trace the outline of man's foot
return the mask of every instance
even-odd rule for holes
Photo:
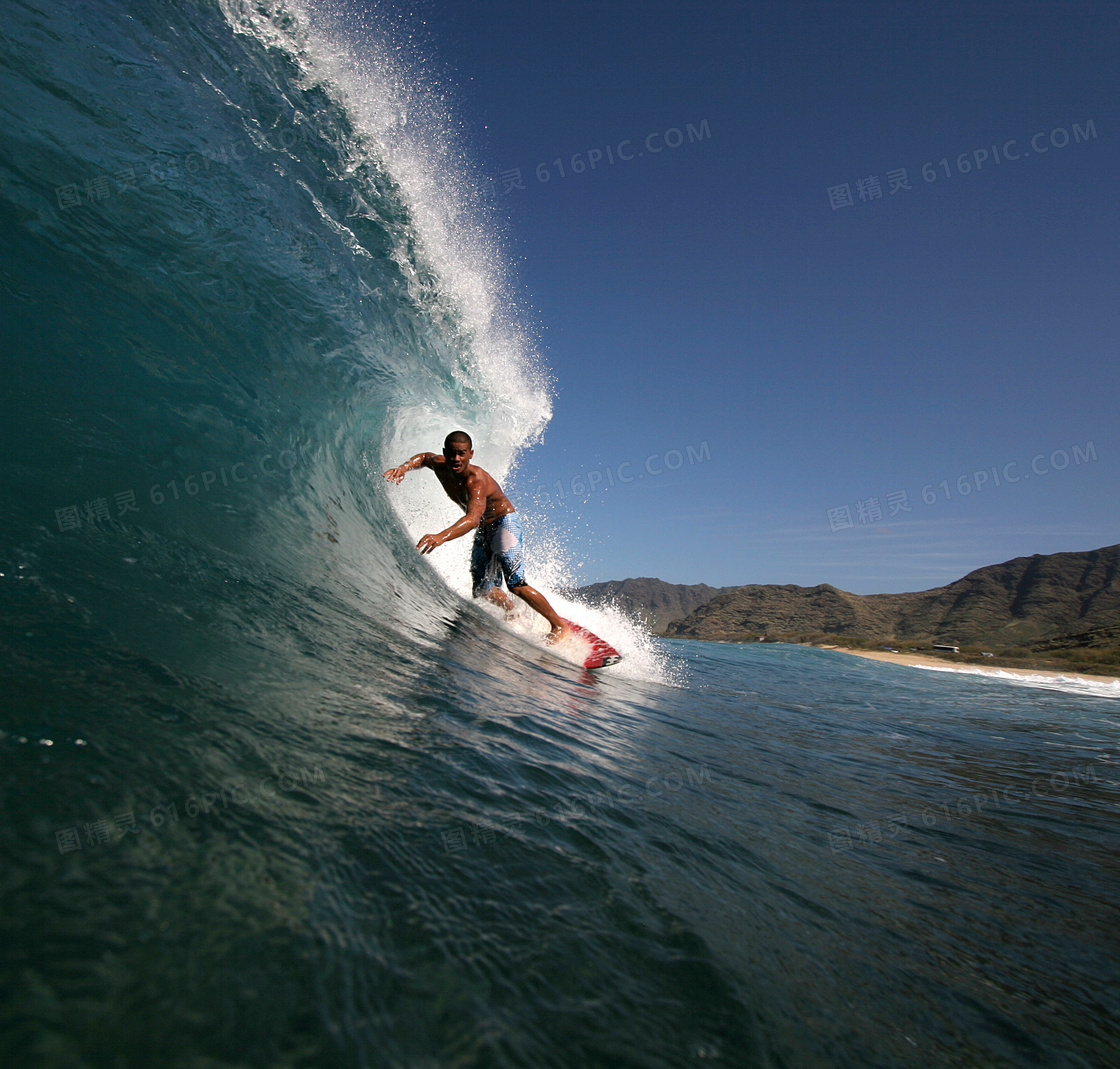
[[[512,592],[542,616],[550,622],[550,631],[545,640],[550,644],[554,643],[567,636],[570,630],[566,622],[556,614],[542,594],[526,584],[522,584],[513,588]]]
[[[570,632],[570,627],[562,620],[557,624],[551,626],[549,633],[546,637],[545,641],[549,644],[554,644],[567,636]]]

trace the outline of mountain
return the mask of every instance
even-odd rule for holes
[[[715,588],[704,584],[687,585],[667,583],[655,578],[630,578],[623,580],[593,584],[579,588],[576,592],[583,600],[592,605],[617,604],[625,610],[641,617],[654,633],[663,633],[667,625],[674,621],[681,620],[717,595],[737,588],[730,587]]]
[[[811,588],[789,585],[752,585],[724,590],[685,618],[668,624],[668,636],[726,640],[744,636],[820,632],[893,642],[916,641],[1015,647],[1067,639],[1120,624],[1120,544],[1091,551],[1022,557],[978,569],[946,586],[915,593],[856,595],[825,584]],[[1092,641],[1067,643],[1074,646],[1096,644]]]

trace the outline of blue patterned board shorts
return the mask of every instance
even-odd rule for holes
[[[484,596],[497,586],[503,576],[509,589],[528,584],[524,576],[522,550],[522,531],[519,517],[516,512],[511,512],[497,520],[477,527],[471,554],[471,573],[474,597]]]

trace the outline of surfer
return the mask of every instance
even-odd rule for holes
[[[473,597],[487,597],[511,614],[515,607],[508,594],[497,585],[502,575],[510,592],[518,596],[547,620],[550,626],[550,641],[556,641],[568,632],[567,622],[560,618],[543,595],[527,584],[523,572],[521,524],[515,509],[493,477],[483,469],[470,463],[473,456],[473,444],[469,435],[459,430],[447,435],[441,455],[429,452],[416,454],[403,464],[383,472],[384,477],[396,484],[401,483],[406,473],[421,468],[432,470],[451,499],[465,511],[464,517],[440,533],[423,535],[416,548],[425,555],[446,542],[475,530],[470,564]]]

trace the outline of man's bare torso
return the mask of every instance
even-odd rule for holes
[[[448,496],[466,512],[469,506],[470,494],[477,479],[486,504],[481,524],[489,524],[516,510],[493,477],[483,469],[472,464],[465,477],[457,475],[450,470],[444,457],[433,454],[428,458],[428,464],[436,475]]]

